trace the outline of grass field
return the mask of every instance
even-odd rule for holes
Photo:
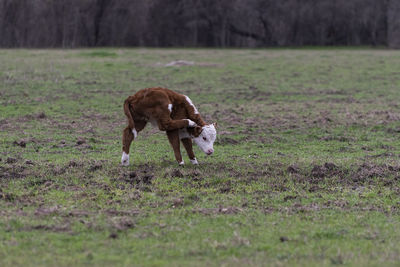
[[[400,51],[359,49],[273,49],[267,50],[137,49],[84,49],[80,50],[0,50],[0,266],[160,266],[325,266],[336,265],[357,266],[400,266]],[[120,167],[121,133],[127,122],[122,110],[123,100],[140,88],[162,86],[189,95],[207,122],[217,121],[219,126],[214,156],[206,157],[196,146],[195,150],[200,166],[191,166],[184,151],[185,167],[178,167],[165,134],[149,125],[133,144],[130,167]],[[191,61],[188,66],[165,66],[176,60]]]

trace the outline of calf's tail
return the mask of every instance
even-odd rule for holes
[[[130,105],[129,98],[125,100],[124,105],[124,112],[128,119],[128,126],[131,130],[135,129],[134,121],[132,117],[132,115],[130,109]]]

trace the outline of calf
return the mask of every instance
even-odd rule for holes
[[[207,155],[211,155],[214,151],[213,144],[216,138],[216,124],[206,124],[193,104],[189,97],[164,88],[147,88],[139,91],[134,95],[127,98],[124,103],[124,112],[128,119],[128,126],[124,129],[122,140],[123,142],[121,163],[126,166],[129,165],[129,152],[131,143],[144,128],[148,121],[157,126],[162,131],[166,131],[170,143],[174,151],[175,157],[180,166],[184,164],[181,156],[179,139],[180,139],[188,154],[190,160],[192,164],[198,164],[192,148],[192,139]]]

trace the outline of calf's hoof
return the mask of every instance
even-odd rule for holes
[[[190,160],[193,165],[198,165],[199,164],[196,158],[195,157],[192,161],[192,159]]]
[[[177,164],[179,164],[179,166],[184,166],[184,161],[183,160]]]
[[[124,151],[121,158],[121,165],[124,166],[128,166],[129,164],[129,154],[126,154]]]

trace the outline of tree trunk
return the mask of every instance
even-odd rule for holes
[[[387,39],[389,47],[399,49],[400,47],[400,1],[398,0],[389,0],[387,12],[388,35]]]

